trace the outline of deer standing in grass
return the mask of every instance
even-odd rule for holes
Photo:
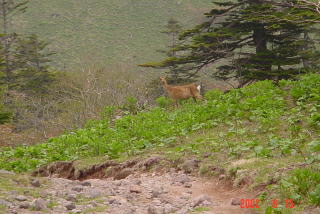
[[[160,77],[160,80],[162,84],[164,89],[166,90],[170,97],[174,100],[175,106],[178,106],[178,100],[191,98],[191,96],[196,103],[197,98],[198,99],[202,99],[202,97],[200,94],[201,87],[199,84],[198,87],[195,83],[184,85],[178,86],[168,85],[167,81],[166,81],[165,77]]]

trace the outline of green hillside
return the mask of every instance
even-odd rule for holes
[[[18,172],[32,170],[42,165],[57,161],[76,160],[83,163],[92,163],[92,158],[96,161],[108,159],[117,159],[122,160],[155,154],[160,155],[176,164],[181,159],[197,158],[202,163],[198,173],[206,175],[218,175],[223,172],[236,186],[247,185],[253,189],[261,189],[259,197],[262,201],[270,197],[292,198],[297,204],[319,206],[320,200],[320,176],[319,172],[320,150],[319,144],[320,122],[319,106],[320,102],[320,74],[306,75],[299,81],[280,81],[279,86],[274,85],[271,81],[261,81],[241,89],[232,90],[228,93],[224,94],[218,91],[208,91],[205,96],[207,101],[201,104],[187,102],[177,109],[166,108],[167,101],[164,97],[157,100],[159,107],[137,113],[128,115],[116,120],[113,107],[106,108],[103,119],[99,121],[92,121],[84,128],[49,140],[48,142],[31,146],[22,146],[14,148],[2,148],[0,155],[0,169],[12,170]]]
[[[28,4],[29,8],[25,13],[16,17],[13,23],[14,30],[21,33],[36,33],[43,39],[50,42],[50,48],[57,53],[54,59],[54,63],[60,67],[66,66],[75,68],[86,65],[94,65],[102,66],[107,65],[116,68],[123,63],[130,67],[134,65],[159,58],[159,54],[155,50],[163,48],[166,44],[167,40],[165,36],[159,33],[170,17],[175,18],[181,22],[183,26],[188,27],[200,22],[203,17],[203,12],[207,11],[210,4],[211,0],[98,0],[92,0],[88,1],[84,0],[71,1],[59,0],[54,1],[50,0],[33,0]]]

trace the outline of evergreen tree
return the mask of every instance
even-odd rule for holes
[[[3,45],[2,53],[0,53],[4,56],[4,60],[3,64],[5,73],[5,82],[9,90],[13,88],[15,84],[15,80],[14,71],[15,69],[13,64],[11,60],[12,60],[14,54],[12,51],[12,47],[14,44],[16,38],[16,34],[14,33],[9,33],[8,26],[10,22],[11,17],[16,14],[20,12],[24,12],[26,8],[26,4],[29,2],[24,0],[23,1],[19,0],[0,0],[0,13],[2,20],[2,26],[1,24],[3,36],[1,37],[1,41]]]
[[[267,79],[273,79],[292,78],[296,75],[307,71],[303,67],[301,62],[314,60],[316,54],[311,45],[307,45],[309,41],[304,37],[305,33],[311,33],[313,28],[319,21],[320,15],[311,7],[295,0],[237,0],[235,1],[214,2],[216,9],[212,9],[209,13],[206,13],[208,20],[192,29],[184,32],[180,35],[180,39],[185,42],[172,49],[179,53],[176,57],[171,57],[159,63],[154,63],[149,65],[162,68],[172,66],[184,67],[189,64],[189,69],[194,70],[195,73],[205,66],[219,62],[220,64],[216,71],[213,73],[213,77],[226,80],[232,78],[237,78],[241,86],[251,81]]]
[[[40,93],[44,93],[49,85],[53,82],[54,78],[53,73],[49,71],[49,66],[50,58],[54,53],[50,52],[46,50],[48,43],[39,40],[37,36],[33,34],[27,37],[19,37],[17,43],[17,47],[15,57],[15,63],[18,70],[18,74],[17,78],[19,82],[19,86],[20,90],[25,91],[30,91]]]
[[[166,56],[171,57],[175,57],[176,55],[176,51],[173,49],[177,44],[179,34],[181,31],[182,27],[178,22],[178,21],[172,18],[170,18],[166,26],[165,25],[166,29],[160,33],[163,33],[167,35],[169,37],[170,41],[170,45],[167,46],[168,50],[160,51],[166,54]],[[169,72],[166,72],[167,76],[169,81],[175,83],[181,82],[181,78],[179,74],[182,74],[177,70],[177,66],[175,65],[173,65],[169,67]]]
[[[163,53],[169,58],[175,58],[177,57],[179,53],[174,49],[177,45],[180,45],[181,41],[179,41],[179,35],[182,31],[182,27],[179,23],[178,21],[173,18],[170,18],[165,26],[165,30],[161,31],[161,33],[166,34],[170,40],[170,44],[166,46],[167,49],[163,50],[159,50],[157,51]],[[165,72],[166,74],[167,79],[169,83],[174,84],[191,81],[191,72],[189,68],[190,67],[184,67],[180,66],[180,67],[175,64],[174,64],[166,66],[169,70]],[[139,66],[146,67],[163,68],[163,67],[156,65],[158,64],[151,63],[147,63]],[[192,76],[195,77],[197,76]]]

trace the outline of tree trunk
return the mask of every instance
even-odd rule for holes
[[[269,61],[266,60],[268,48],[267,47],[267,37],[266,30],[263,25],[258,25],[254,30],[253,35],[253,39],[256,49],[256,53],[258,57],[257,62],[257,68],[263,71],[271,71],[271,69],[272,65],[267,62]]]

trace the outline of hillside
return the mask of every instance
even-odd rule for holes
[[[307,209],[315,209],[320,204],[320,176],[319,172],[320,150],[319,146],[320,122],[319,104],[320,84],[320,75],[314,74],[302,77],[300,81],[280,81],[279,86],[274,85],[271,81],[261,81],[241,89],[233,90],[225,94],[218,91],[210,91],[205,94],[206,102],[199,104],[187,102],[177,109],[168,108],[168,102],[164,97],[157,100],[159,107],[137,113],[119,117],[113,107],[105,108],[103,121],[91,121],[85,128],[51,139],[47,142],[38,145],[13,148],[2,148],[0,155],[0,169],[22,172],[33,170],[41,166],[58,161],[76,161],[74,162],[61,162],[50,167],[42,167],[34,173],[41,175],[57,174],[63,177],[77,179],[86,179],[91,177],[118,176],[119,170],[104,169],[113,166],[117,167],[126,160],[132,160],[119,166],[122,168],[136,166],[141,167],[136,160],[154,156],[163,158],[156,168],[161,169],[177,168],[187,173],[194,173],[206,176],[213,176],[226,181],[232,182],[234,188],[243,187],[255,193],[257,198],[263,202],[266,213],[272,213],[272,209],[268,203],[271,199],[277,198],[282,201],[292,199],[297,206],[293,210],[280,207],[274,210],[288,210],[283,213],[295,213]],[[151,165],[155,162],[152,158]]]
[[[23,14],[15,17],[13,30],[23,33],[37,33],[41,38],[50,43],[50,48],[57,53],[54,59],[54,64],[60,67],[75,68],[83,67],[85,65],[107,66],[113,68],[117,68],[124,63],[130,68],[136,68],[135,65],[154,60],[160,57],[156,50],[164,48],[168,41],[166,37],[159,32],[163,30],[164,26],[170,17],[175,18],[180,21],[184,27],[190,27],[204,19],[202,13],[207,11],[210,0],[103,0],[92,0],[88,1],[82,0],[72,1],[58,0],[54,1],[48,0],[32,0],[28,5],[28,10]]]

